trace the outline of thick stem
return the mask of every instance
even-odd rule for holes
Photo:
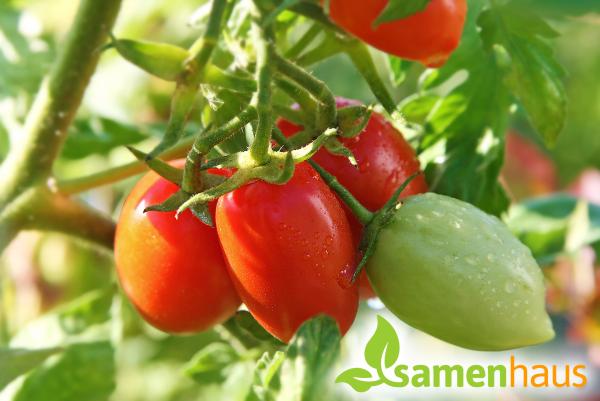
[[[65,196],[55,193],[43,191],[37,194],[33,206],[32,218],[26,221],[23,227],[25,229],[33,229],[59,232],[77,237],[97,244],[109,249],[113,248],[115,229],[115,224],[110,217],[104,215],[77,201]]]
[[[0,193],[0,209],[7,205],[15,196],[36,182],[43,182],[51,175],[53,163],[60,151],[67,134],[67,129],[71,123],[81,102],[84,92],[95,69],[100,55],[100,49],[106,41],[107,35],[112,28],[120,7],[121,0],[82,0],[73,25],[60,54],[49,76],[43,82],[26,120],[22,141],[15,143],[2,167],[0,175],[3,187]]]
[[[255,13],[252,28],[253,38],[255,42],[256,52],[256,78],[258,89],[255,99],[258,121],[254,140],[250,147],[250,156],[260,165],[268,162],[269,156],[271,133],[273,121],[272,112],[272,90],[271,86],[273,75],[270,47],[271,36],[268,28],[262,27],[261,10],[259,4],[255,4]]]

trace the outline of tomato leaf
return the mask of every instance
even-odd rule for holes
[[[246,401],[270,401],[275,400],[279,385],[278,376],[280,368],[285,359],[285,353],[281,351],[277,351],[272,356],[270,352],[265,352],[257,362],[254,372],[254,381],[246,398]]]
[[[422,126],[422,138],[419,148],[420,158],[425,167],[431,190],[470,202],[489,213],[500,215],[508,206],[508,198],[498,182],[498,177],[504,158],[504,137],[511,104],[510,93],[503,83],[501,74],[493,56],[483,49],[476,23],[476,19],[482,7],[482,2],[473,2],[470,6],[464,33],[460,46],[443,68],[436,70],[427,70],[420,79],[421,89],[416,95],[401,104],[401,108],[408,121]]]
[[[60,357],[50,360],[30,373],[25,379],[13,397],[13,401],[45,401],[49,399],[68,401],[95,400],[99,401],[108,399],[115,387],[115,369],[113,348],[109,342],[91,342],[71,345]]]
[[[368,370],[360,368],[352,368],[345,371],[338,375],[336,379],[336,383],[345,383],[350,385],[355,391],[360,392],[367,392],[370,388],[381,384],[381,380],[377,379],[373,379],[372,374]]]
[[[286,351],[287,356],[281,368],[281,390],[279,399],[289,401],[311,401],[317,399],[327,399],[319,392],[323,390],[323,383],[327,381],[330,369],[339,354],[341,336],[336,322],[328,316],[320,316],[303,324],[292,340]]]
[[[388,3],[381,13],[374,22],[375,27],[383,23],[387,23],[406,18],[414,14],[425,10],[431,0],[389,0]]]
[[[238,311],[233,319],[237,325],[243,332],[248,334],[253,338],[261,342],[268,342],[274,345],[282,345],[283,343],[274,337],[263,328],[249,312],[245,311]]]
[[[235,363],[240,359],[238,355],[231,345],[224,343],[212,343],[207,346],[198,352],[186,366],[184,369],[184,373],[199,383],[203,384],[214,383],[222,383],[228,377],[228,367]]]
[[[557,33],[538,15],[528,8],[523,7],[521,2],[513,1],[505,5],[490,8],[482,13],[478,22],[482,29],[481,36],[488,51],[493,50],[503,53],[506,58],[504,67],[506,85],[519,100],[527,112],[532,123],[548,145],[554,145],[558,136],[564,127],[567,109],[566,95],[562,79],[564,72],[555,59],[547,40],[556,37]]]
[[[372,337],[366,345],[364,354],[366,363],[375,369],[379,369],[383,367],[388,368],[392,366],[398,360],[400,349],[400,343],[396,332],[391,324],[386,319],[379,315],[377,317],[377,327],[375,332]]]
[[[527,201],[514,205],[506,216],[505,221],[511,230],[523,243],[529,247],[540,264],[547,265],[552,264],[560,253],[566,248],[570,225],[579,200],[573,196],[560,194]],[[586,214],[588,222],[582,227],[578,236],[577,247],[600,244],[600,206],[589,204]]]
[[[53,348],[35,349],[8,349],[6,348],[0,349],[0,366],[2,366],[2,370],[0,370],[0,390],[8,384],[14,379],[21,375],[26,373],[40,364],[50,356],[62,351],[62,348],[58,347],[51,347]]]

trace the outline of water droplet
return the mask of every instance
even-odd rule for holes
[[[453,225],[456,229],[459,229],[463,226],[459,223],[461,222],[455,221],[454,220]]]
[[[355,267],[354,267],[349,264],[347,264],[339,273],[337,277],[338,284],[339,284],[341,288],[346,289],[350,288],[352,285],[352,278],[355,271]]]
[[[478,261],[476,257],[470,256],[469,256],[465,258],[466,263],[472,266],[474,266],[476,265]]]
[[[495,259],[493,254],[489,253],[488,253],[486,257],[488,261],[493,262]]]
[[[424,218],[425,217],[421,214],[416,214],[416,216],[415,216],[417,220],[423,220]]]
[[[505,285],[505,292],[509,294],[511,294],[516,290],[516,286],[514,282],[510,281],[507,281]]]
[[[432,214],[433,216],[438,217],[443,217],[443,214],[441,212],[437,211],[433,211]]]

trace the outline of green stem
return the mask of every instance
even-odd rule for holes
[[[317,102],[313,99],[308,91],[304,88],[296,83],[296,82],[284,77],[276,77],[275,82],[278,88],[297,103],[307,117],[305,120],[309,120],[305,126],[311,127],[314,126],[314,116],[317,114],[318,106]]]
[[[79,233],[106,245],[112,244],[111,229],[105,229],[113,224],[108,219],[100,219],[96,213],[80,205],[76,208],[48,190],[48,184],[54,161],[59,154],[67,134],[68,129],[79,107],[85,90],[96,68],[102,48],[115,21],[121,4],[121,0],[82,0],[73,24],[60,53],[49,75],[43,82],[25,122],[22,140],[15,143],[0,170],[0,180],[2,184],[0,191],[0,253],[21,229],[28,228],[57,229],[64,232]],[[93,225],[102,230],[95,233]],[[56,216],[51,221],[47,216]],[[85,229],[94,231],[82,233]]]
[[[52,172],[53,163],[60,151],[67,134],[67,129],[71,123],[81,102],[85,90],[96,67],[100,54],[99,50],[105,42],[117,16],[122,0],[82,0],[73,25],[60,54],[48,78],[44,80],[38,93],[33,106],[26,119],[23,135],[23,140],[15,143],[2,167],[0,174],[3,183],[0,195],[0,209],[26,188],[36,183],[45,182]]]
[[[258,121],[254,140],[250,147],[250,156],[260,165],[268,162],[272,127],[273,123],[272,110],[272,90],[271,86],[273,75],[270,47],[270,36],[268,31],[261,24],[261,11],[256,4],[256,13],[252,28],[253,32],[253,36],[256,43],[256,78],[258,89],[255,99]]]
[[[58,181],[55,185],[58,192],[64,195],[75,194],[106,185],[140,174],[148,170],[146,163],[137,160],[132,162],[95,173],[86,176]],[[160,155],[161,159],[167,161],[184,158],[193,145],[194,139],[191,137],[183,140],[177,145],[169,150]]]
[[[219,35],[222,29],[223,17],[227,8],[228,0],[213,0],[210,14],[206,29],[203,36],[197,43],[192,46],[190,59],[185,64],[190,70],[184,84],[195,89],[201,80],[208,63],[218,42]],[[200,156],[193,152],[189,152],[187,157],[183,175],[182,186],[182,190],[189,193],[201,191],[203,186],[203,174],[200,170],[200,166],[202,161]],[[188,114],[192,107],[191,103],[188,109]]]
[[[194,44],[190,50],[190,58],[187,64],[193,64],[191,75],[194,76],[192,80],[200,78],[201,74],[208,63],[217,44],[222,29],[223,17],[227,8],[227,0],[213,0],[210,14],[206,29],[203,36]]]
[[[335,126],[337,115],[337,110],[335,97],[324,82],[316,78],[297,65],[282,57],[277,53],[275,49],[271,49],[272,56],[277,68],[280,72],[294,81],[311,93],[321,104],[317,116],[317,124],[316,126],[319,131],[323,131],[327,128]]]

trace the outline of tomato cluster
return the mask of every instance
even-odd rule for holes
[[[229,193],[210,205],[217,228],[208,227],[186,210],[177,220],[173,213],[143,212],[146,207],[163,201],[177,190],[177,186],[151,172],[139,181],[124,204],[115,241],[115,252],[118,275],[124,291],[143,317],[150,323],[167,332],[190,332],[204,330],[229,318],[242,302],[267,331],[283,341],[288,341],[303,322],[316,315],[327,314],[336,320],[342,333],[348,330],[357,314],[359,287],[350,283],[360,256],[357,251],[361,230],[360,223],[341,202],[312,167],[305,163],[297,164],[292,180],[282,186],[255,181]],[[381,115],[374,113],[360,136],[341,140],[354,155],[359,166],[352,166],[347,158],[321,150],[312,158],[331,173],[371,210],[379,209],[408,177],[419,170],[419,164],[412,149],[399,132]],[[423,177],[419,177],[406,188],[406,194],[425,192],[427,187]],[[301,128],[282,120],[277,124],[288,137]],[[361,278],[362,297],[374,295],[364,274]],[[338,107],[345,107],[356,102],[338,99]]]

